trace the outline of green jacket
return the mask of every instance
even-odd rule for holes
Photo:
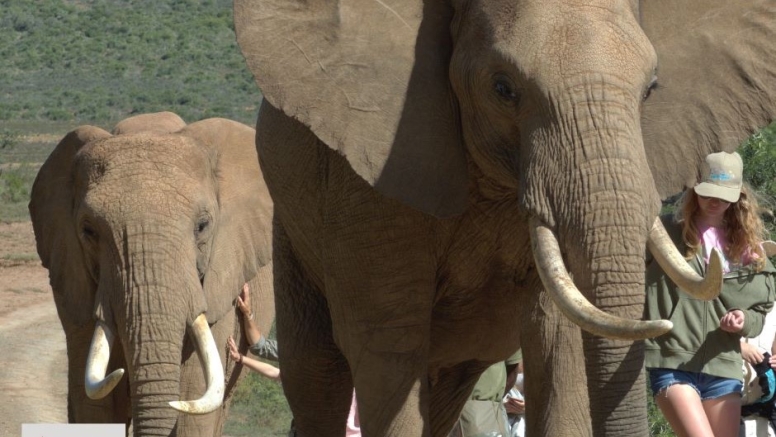
[[[711,301],[695,299],[677,287],[665,274],[657,262],[653,260],[647,264],[645,320],[668,319],[674,324],[673,329],[665,334],[645,341],[646,359],[645,364],[646,368],[667,368],[708,374],[733,379],[742,380],[742,359],[740,349],[740,337],[756,337],[762,330],[765,316],[770,310],[776,297],[775,268],[769,260],[761,273],[746,268],[725,274],[720,296]],[[727,311],[740,308],[745,314],[745,322],[741,334],[728,333],[719,328],[719,320]],[[686,248],[681,238],[681,226],[670,219],[663,217],[663,224],[681,253],[686,253]],[[704,275],[706,267],[699,254],[687,263],[697,272]]]
[[[507,366],[514,365],[522,361],[522,350],[518,349],[515,353],[503,362],[498,362],[492,365],[483,372],[477,382],[470,397],[471,400],[488,400],[500,403],[505,394],[505,389],[507,378]]]

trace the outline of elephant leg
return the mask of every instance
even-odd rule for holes
[[[585,360],[580,329],[561,314],[546,292],[534,293],[534,301],[529,303],[528,317],[524,318],[527,323],[523,323],[523,353],[525,364],[525,373],[527,434],[532,436],[559,437],[574,437],[592,436],[592,429],[589,414],[589,403],[586,386]]]
[[[396,436],[431,436],[429,417],[429,362],[432,308],[435,293],[437,265],[431,254],[433,245],[422,219],[393,206],[390,202],[374,198],[373,190],[354,190],[349,193],[348,201],[373,207],[366,219],[331,219],[336,223],[348,223],[348,226],[333,226],[325,233],[326,247],[330,248],[324,261],[326,274],[325,282],[335,341],[347,358],[353,376],[362,432],[367,437]],[[340,210],[351,211],[358,209],[349,205]]]
[[[345,424],[352,397],[352,382],[347,362],[333,341],[331,320],[328,311],[328,304],[322,293],[308,280],[293,251],[282,227],[275,220],[273,242],[273,261],[275,268],[275,297],[277,316],[277,331],[282,385],[294,418],[298,437],[341,437],[345,431]]]
[[[474,361],[467,361],[448,368],[441,369],[436,376],[432,378],[432,383],[430,389],[430,419],[433,437],[445,437],[449,435],[452,428],[456,424],[461,411],[465,403],[469,398],[480,374],[489,366],[485,363]]]

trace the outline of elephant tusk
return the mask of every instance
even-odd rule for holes
[[[224,372],[220,357],[211,331],[204,314],[200,314],[192,325],[192,335],[195,341],[199,358],[203,367],[207,386],[205,394],[199,399],[192,401],[175,401],[169,402],[170,406],[179,411],[191,414],[205,414],[213,411],[222,405],[225,388],[224,379]]]
[[[121,367],[105,377],[110,357],[114,336],[113,332],[108,326],[101,322],[97,322],[95,328],[86,364],[85,373],[85,390],[88,397],[92,399],[101,399],[108,395],[116,386],[126,371]]]
[[[539,275],[543,284],[556,304],[566,317],[586,331],[603,337],[627,340],[636,340],[655,337],[669,331],[673,325],[670,321],[664,320],[646,321],[625,319],[611,315],[599,309],[590,303],[581,293],[571,279],[565,266],[556,237],[551,230],[532,217],[530,225],[533,252]]]
[[[710,256],[705,279],[697,274],[687,263],[672,241],[659,218],[657,217],[649,234],[647,245],[650,251],[664,271],[674,283],[687,293],[696,298],[706,300],[711,300],[719,296],[722,283],[723,268],[721,258],[717,249],[712,249]]]

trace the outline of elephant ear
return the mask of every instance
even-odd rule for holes
[[[217,164],[219,214],[210,256],[210,263],[205,274],[204,286],[207,302],[207,315],[209,323],[213,323],[233,309],[232,301],[242,289],[242,285],[256,276],[260,268],[271,263],[271,241],[273,206],[259,165],[255,144],[255,129],[227,119],[213,118],[194,123],[183,129],[180,134],[193,138],[211,151]]]
[[[658,62],[658,87],[646,101],[642,117],[642,126],[646,151],[659,193],[664,198],[696,183],[700,176],[700,167],[706,154],[722,150],[730,152],[737,148],[746,137],[776,118],[776,3],[772,0],[650,0],[640,2],[642,25],[657,52]]]
[[[44,267],[48,268],[50,281],[61,320],[66,330],[70,327],[93,324],[95,283],[91,277],[81,249],[74,216],[74,183],[73,179],[74,161],[77,152],[87,143],[111,136],[108,132],[94,126],[82,126],[67,134],[59,143],[41,167],[33,184],[29,209],[36,240],[37,251]]]
[[[460,213],[465,206],[467,182],[466,165],[458,123],[457,108],[449,85],[448,71],[452,45],[449,27],[453,12],[447,2],[404,0],[370,2],[361,0],[323,1],[275,0],[262,1],[234,0],[234,16],[238,43],[264,97],[275,107],[309,127],[322,142],[346,157],[355,172],[383,194],[424,212],[443,217]]]
[[[165,111],[163,112],[142,114],[127,118],[117,123],[112,132],[115,135],[143,132],[150,132],[164,134],[178,132],[186,126],[185,121],[175,113]]]

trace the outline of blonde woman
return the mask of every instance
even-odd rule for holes
[[[776,271],[763,252],[764,228],[753,193],[743,183],[743,165],[739,154],[720,152],[706,156],[702,182],[684,193],[677,215],[662,220],[678,249],[685,254],[689,265],[700,274],[704,274],[712,250],[716,249],[722,255],[724,275],[720,296],[710,302],[692,298],[671,281],[656,262],[650,262],[647,267],[645,315],[647,319],[670,319],[675,326],[671,331],[659,337],[645,341],[646,364],[655,401],[678,436],[707,437],[733,437],[738,435],[741,409],[742,363],[740,344],[741,337],[755,337],[762,330],[765,316],[772,307],[776,294],[774,278]]]

